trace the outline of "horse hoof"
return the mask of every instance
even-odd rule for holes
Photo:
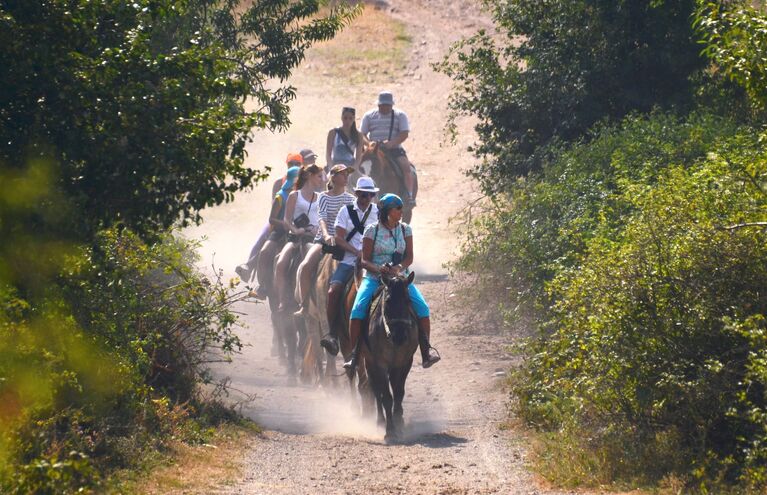
[[[398,444],[400,443],[400,439],[399,435],[395,433],[391,433],[391,434],[387,433],[384,438],[385,443],[388,445],[393,445]]]

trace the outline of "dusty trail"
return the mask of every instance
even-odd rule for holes
[[[455,308],[451,283],[441,265],[455,254],[455,235],[447,220],[477,194],[460,170],[469,167],[472,157],[464,150],[473,138],[470,122],[463,123],[457,146],[441,146],[450,80],[432,71],[429,64],[438,61],[452,42],[490,23],[470,1],[419,0],[391,2],[390,15],[404,24],[411,39],[406,70],[399,76],[380,74],[367,78],[372,81],[349,85],[330,68],[310,56],[293,81],[300,95],[293,107],[291,131],[284,135],[262,134],[249,149],[252,165],[281,164],[287,151],[310,146],[322,157],[327,130],[337,124],[342,106],[351,104],[358,109],[358,117],[371,106],[379,89],[392,89],[398,107],[407,111],[414,128],[405,147],[418,167],[422,185],[414,218],[417,281],[433,311],[433,340],[444,360],[432,369],[422,371],[418,355],[409,379],[404,403],[407,441],[401,445],[385,446],[382,433],[371,420],[362,420],[344,390],[300,385],[289,387],[283,367],[270,355],[271,331],[267,309],[263,304],[243,303],[237,308],[245,314],[241,336],[248,345],[232,364],[218,370],[219,375],[231,377],[233,386],[258,398],[243,410],[265,428],[263,436],[253,441],[244,461],[245,475],[235,486],[221,487],[220,493],[273,494],[337,493],[484,494],[536,494],[542,492],[525,467],[525,443],[518,433],[500,428],[507,415],[507,397],[500,384],[511,359],[500,336],[482,332],[460,306]],[[269,185],[263,184],[253,192],[241,195],[235,203],[207,211],[205,225],[187,232],[192,237],[208,236],[201,249],[206,265],[214,263],[232,277],[235,264],[242,262],[267,212]]]

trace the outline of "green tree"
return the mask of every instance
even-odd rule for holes
[[[318,18],[319,0],[259,0],[254,2],[199,0],[150,0],[122,1],[52,0],[48,2],[1,0],[0,4],[0,121],[0,167],[23,168],[30,158],[45,155],[61,166],[61,186],[81,211],[73,225],[86,238],[99,228],[120,222],[145,235],[167,227],[180,219],[183,225],[200,220],[200,209],[231,200],[234,192],[251,185],[262,173],[244,166],[245,148],[255,129],[284,129],[289,123],[287,105],[295,93],[285,81],[313,42],[330,38],[353,17],[355,10],[343,6]]]
[[[597,0],[503,0],[489,4],[498,34],[482,32],[455,45],[449,55],[438,68],[455,79],[456,89],[449,100],[454,115],[469,114],[478,117],[479,142],[473,150],[484,162],[473,171],[487,192],[498,191],[520,176],[540,168],[543,145],[558,140],[570,141],[582,138],[593,124],[603,119],[616,120],[633,111],[646,112],[657,106],[686,108],[692,102],[695,86],[691,78],[706,65],[694,36],[690,17],[695,8],[695,0],[649,2]]]

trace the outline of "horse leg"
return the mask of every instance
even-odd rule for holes
[[[404,428],[403,406],[402,405],[405,393],[405,383],[410,370],[410,366],[401,368],[397,368],[390,371],[389,379],[393,394],[393,418],[397,437],[401,436]]]
[[[396,434],[392,411],[393,401],[389,385],[389,381],[384,370],[376,369],[368,369],[369,375],[374,390],[378,399],[378,421],[380,425],[383,418],[386,426],[385,442],[389,443],[397,439]]]

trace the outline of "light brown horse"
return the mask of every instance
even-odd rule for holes
[[[339,376],[336,371],[336,356],[329,355],[319,344],[322,335],[329,333],[330,325],[334,325],[339,341],[340,352],[344,360],[349,360],[352,350],[349,332],[349,317],[361,278],[361,269],[356,269],[354,278],[349,284],[334,322],[328,322],[326,316],[327,296],[330,280],[338,265],[337,261],[326,255],[320,261],[315,282],[310,290],[306,319],[307,337],[301,374],[303,382],[315,381],[330,384],[333,378]],[[363,414],[372,414],[375,410],[375,399],[370,388],[365,366],[362,362],[357,368],[357,391],[362,399]],[[354,374],[347,374],[349,389],[354,397]],[[323,358],[326,362],[323,369]]]
[[[397,194],[403,199],[407,197],[407,191],[402,173],[398,165],[385,149],[381,146],[379,142],[372,142],[366,148],[361,158],[359,174],[370,176],[380,190],[380,196],[389,193]],[[412,207],[406,204],[403,210],[403,222],[410,223],[412,216]],[[414,180],[414,187],[413,196],[417,198],[418,188],[418,178],[416,172],[415,167],[411,167]]]
[[[319,262],[314,283],[311,287],[307,296],[305,324],[307,333],[306,338],[306,344],[301,371],[302,381],[329,384],[337,373],[335,356],[328,355],[320,345],[321,336],[328,332],[329,327],[326,316],[327,294],[330,279],[338,264],[331,256],[324,255]],[[323,359],[327,360],[323,369]]]

